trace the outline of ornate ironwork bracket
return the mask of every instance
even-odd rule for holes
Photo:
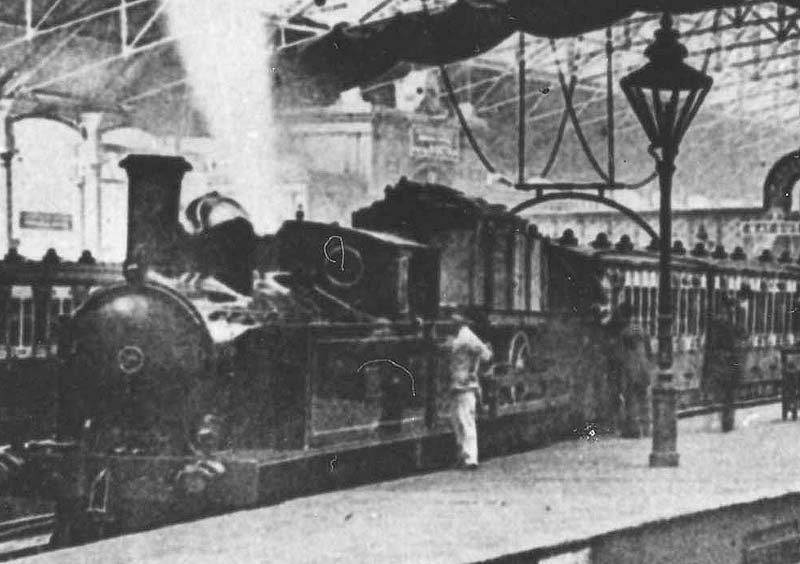
[[[470,146],[487,171],[498,176],[498,180],[501,184],[521,190],[536,190],[538,197],[542,197],[545,191],[560,190],[597,190],[599,198],[604,199],[606,190],[630,189],[641,188],[656,178],[654,174],[637,183],[618,183],[615,178],[614,147],[613,87],[611,58],[613,54],[613,43],[609,29],[607,33],[606,55],[608,59],[607,70],[607,125],[609,129],[608,140],[608,172],[604,171],[594,156],[584,134],[573,101],[577,77],[573,76],[567,81],[559,63],[556,58],[557,73],[564,102],[564,108],[557,135],[546,163],[540,176],[545,177],[550,171],[554,163],[561,145],[567,121],[571,122],[582,149],[602,182],[588,183],[529,183],[525,182],[525,93],[525,43],[521,33],[518,48],[519,107],[518,132],[518,178],[516,184],[505,175],[500,174],[481,148],[470,127],[461,109],[449,74],[443,63],[438,66],[448,99]],[[551,42],[554,52],[556,46]],[[555,199],[567,199],[562,197]]]
[[[510,213],[517,214],[522,211],[537,205],[553,201],[571,199],[588,201],[604,205],[619,211],[629,218],[650,235],[654,240],[658,240],[658,235],[654,228],[639,214],[630,208],[620,203],[602,196],[578,192],[556,192],[537,196],[521,203],[510,210]]]

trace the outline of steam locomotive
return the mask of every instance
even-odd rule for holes
[[[457,328],[439,309],[458,309],[465,284],[474,289],[474,302],[508,304],[497,319],[483,318],[484,325],[494,324],[495,339],[514,339],[514,359],[521,367],[528,343],[524,329],[527,317],[541,322],[541,240],[519,220],[442,187],[416,186],[421,196],[446,199],[436,203],[454,224],[440,231],[472,230],[519,228],[514,245],[529,258],[516,260],[519,281],[506,280],[494,298],[490,261],[445,278],[450,298],[440,305],[440,251],[436,247],[384,231],[307,222],[300,213],[271,236],[257,237],[244,214],[228,211],[221,222],[213,219],[221,198],[213,195],[192,204],[186,212],[197,232],[187,233],[178,220],[181,180],[189,166],[183,159],[133,154],[120,163],[129,175],[128,253],[122,269],[84,263],[7,261],[6,323],[24,330],[5,330],[6,376],[18,374],[22,361],[32,373],[38,368],[41,387],[52,392],[52,429],[41,429],[51,414],[39,411],[37,432],[52,430],[54,439],[29,440],[34,432],[16,417],[11,444],[1,452],[0,485],[14,493],[52,496],[56,503],[57,527],[53,543],[63,545],[257,501],[248,490],[255,479],[240,460],[243,451],[263,457],[367,440],[397,442],[426,433],[442,435],[448,425],[440,412],[446,409],[447,374],[438,347]],[[30,298],[17,299],[14,288],[27,281],[34,286]],[[568,391],[553,387],[550,393],[563,395]]]
[[[19,495],[50,495],[56,502],[57,527],[53,543],[63,545],[216,511],[260,503],[302,491],[305,484],[284,472],[266,472],[252,460],[303,460],[319,452],[380,450],[392,463],[370,465],[371,475],[446,464],[448,447],[446,358],[441,347],[457,327],[456,314],[468,319],[495,350],[495,361],[486,371],[487,408],[480,421],[481,450],[488,454],[525,448],[611,418],[605,371],[605,333],[597,309],[629,301],[643,326],[654,323],[656,254],[624,245],[581,247],[568,235],[554,242],[539,235],[535,227],[499,207],[446,187],[402,181],[386,190],[385,198],[353,213],[352,228],[306,221],[301,212],[272,235],[256,236],[243,211],[214,193],[195,202],[186,210],[195,233],[186,233],[179,221],[181,180],[189,165],[181,158],[133,154],[121,162],[129,177],[128,253],[122,268],[79,262],[5,260],[0,265],[0,308],[5,314],[1,350],[6,386],[23,389],[22,372],[36,372],[37,389],[49,391],[33,427],[16,412],[9,446],[0,451],[0,486]],[[754,365],[768,367],[753,380],[768,388],[776,346],[795,340],[796,269],[781,263],[676,256],[677,341],[680,386],[687,401],[696,401],[705,319],[722,293],[740,287],[744,275],[758,292],[753,305]],[[327,458],[322,470],[309,464],[307,479],[334,488]],[[34,441],[34,434],[53,434],[51,439]]]

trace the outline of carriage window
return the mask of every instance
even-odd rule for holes
[[[34,306],[32,298],[27,298],[22,301],[22,346],[31,346],[33,343],[34,315]]]
[[[679,324],[678,328],[680,332],[679,335],[687,335],[691,333],[690,315],[689,308],[690,304],[689,295],[689,290],[686,288],[681,288],[678,292],[680,303],[680,318],[678,322]]]
[[[486,236],[479,230],[473,240],[472,245],[473,252],[472,257],[472,276],[473,274],[472,289],[471,304],[476,305],[487,305],[485,291],[485,278],[486,274],[485,269],[485,255],[488,248],[484,240]]]
[[[641,300],[642,322],[643,329],[652,334],[650,327],[651,311],[651,290],[648,286],[641,288]]]
[[[672,326],[671,330],[673,335],[678,335],[679,321],[681,316],[679,296],[678,288],[672,288],[671,292],[673,315]]]
[[[0,348],[5,347],[8,343],[8,336],[10,321],[10,317],[9,313],[10,304],[4,295],[0,295]],[[1,354],[5,355],[5,350],[3,350]]]
[[[58,335],[58,327],[60,316],[71,312],[71,298],[72,288],[67,286],[53,286],[52,293],[47,314],[47,331],[44,337],[44,341],[54,345]]]
[[[545,291],[543,287],[545,276],[542,252],[542,244],[540,239],[534,238],[531,242],[530,265],[530,311],[542,311],[546,308],[545,297]]]
[[[694,335],[697,334],[698,320],[698,299],[699,291],[695,288],[691,288],[686,291],[688,305],[687,333]]]
[[[776,333],[783,334],[787,332],[788,310],[789,294],[784,291],[783,292],[779,292],[780,300],[776,305],[775,315],[776,317],[776,324],[780,324],[776,329]]]
[[[765,327],[766,333],[774,333],[774,317],[775,297],[775,293],[769,291],[766,295]]]
[[[760,291],[756,294],[755,301],[755,322],[754,329],[755,333],[764,333],[766,330],[766,319],[767,297],[765,292]]]
[[[746,333],[749,335],[753,333],[752,323],[754,307],[754,301],[752,298],[742,304],[743,310],[737,310],[736,317],[737,323],[744,327]],[[724,294],[732,299],[735,297],[733,292],[729,291]]]
[[[508,262],[509,258],[514,258],[508,256],[510,241],[506,230],[498,227],[495,233],[492,255],[492,272],[487,272],[486,276],[493,276],[492,284],[493,294],[493,308],[500,310],[508,310],[508,285],[509,281]]]
[[[11,291],[10,309],[8,318],[9,328],[9,345],[12,347],[32,347],[33,341],[35,306],[34,307],[32,287],[27,286],[12,286]],[[17,351],[17,355],[24,356],[27,351]]]
[[[625,286],[623,290],[623,295],[622,302],[626,302],[632,306],[633,304],[633,288],[630,286]]]
[[[788,333],[790,328],[790,312],[791,296],[789,292],[781,292],[782,298],[778,308],[776,309],[776,313],[780,318],[780,328],[779,332],[782,334]]]
[[[51,299],[48,315],[47,326],[48,328],[46,338],[47,341],[54,339],[57,331],[57,325],[60,313],[60,300],[56,298],[57,299]]]
[[[656,320],[657,320],[658,305],[657,290],[656,288],[650,288],[649,291],[650,300],[649,301],[649,309],[650,313],[649,318],[649,331],[651,335],[655,335],[657,330]]]
[[[631,303],[633,311],[633,315],[634,321],[638,324],[642,324],[641,297],[641,288],[637,286],[632,288],[632,299]]]
[[[398,312],[403,313],[407,313],[409,308],[408,297],[408,283],[410,259],[410,255],[405,253],[398,258],[397,269],[397,282],[396,307]]]
[[[22,318],[21,312],[22,304],[21,299],[12,297],[10,303],[8,319],[9,331],[9,344],[16,347],[21,345],[20,339],[21,331],[20,322]]]
[[[704,288],[700,288],[698,292],[698,335],[704,335],[706,330],[706,324],[708,313],[708,309],[707,290]]]
[[[518,310],[525,310],[526,286],[526,237],[524,233],[516,232],[514,238],[514,247],[512,280],[513,302],[513,309]]]

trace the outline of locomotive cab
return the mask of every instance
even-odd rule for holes
[[[336,225],[299,220],[285,222],[276,235],[276,243],[279,268],[293,274],[296,287],[311,288],[322,301],[337,302],[357,318],[366,319],[381,317],[394,320],[406,318],[434,319],[438,310],[438,251],[409,239],[369,230],[344,228]]]

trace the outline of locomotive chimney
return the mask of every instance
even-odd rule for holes
[[[128,231],[126,264],[137,263],[143,260],[155,266],[170,267],[172,262],[170,254],[173,250],[181,232],[179,220],[181,185],[184,174],[193,168],[183,157],[137,154],[128,156],[118,163],[127,173],[129,181],[128,202]]]

